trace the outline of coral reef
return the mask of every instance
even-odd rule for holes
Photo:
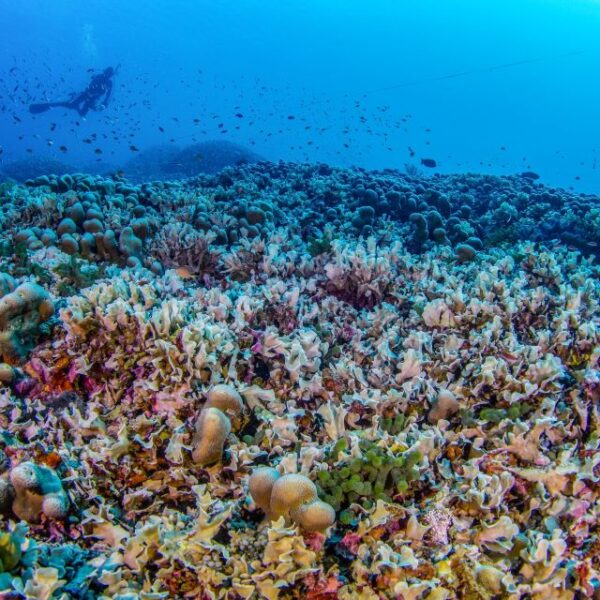
[[[8,364],[0,364],[1,487],[0,589],[26,597],[64,598],[389,599],[505,598],[509,600],[578,599],[599,594],[600,370],[600,268],[596,266],[599,198],[549,188],[527,178],[380,172],[315,165],[255,163],[185,180],[134,184],[119,176],[45,175],[5,190],[0,208],[0,306],[22,306],[3,312]],[[13,510],[20,469],[44,473],[58,499],[45,510],[41,488],[22,488],[30,501]],[[23,307],[18,289],[35,300]]]

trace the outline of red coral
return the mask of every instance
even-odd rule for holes
[[[333,575],[325,579],[319,575],[311,573],[304,579],[304,583],[307,589],[306,600],[333,600],[338,598],[338,590],[343,584]]]
[[[343,546],[353,554],[356,555],[358,551],[358,547],[360,543],[361,539],[359,535],[355,533],[349,532],[343,537],[339,544]]]
[[[308,548],[316,552],[318,552],[323,548],[326,538],[322,533],[318,532],[308,532],[304,534],[304,540]]]

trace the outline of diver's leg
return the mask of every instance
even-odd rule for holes
[[[80,116],[85,117],[89,111],[92,107],[93,102],[90,98],[86,98],[82,103],[79,109],[78,108]]]

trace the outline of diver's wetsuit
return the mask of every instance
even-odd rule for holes
[[[81,93],[75,96],[70,101],[35,104],[30,106],[30,112],[35,113],[44,112],[50,108],[55,107],[64,107],[75,110],[83,117],[91,110],[100,110],[107,105],[111,95],[113,87],[113,83],[112,79],[115,73],[114,68],[110,67],[99,74],[94,76],[88,87]]]
[[[114,70],[109,67],[100,74],[93,77],[91,82],[86,90],[69,102],[68,107],[77,110],[80,116],[84,116],[92,109],[98,109],[103,106],[107,105],[111,95],[113,86],[112,78],[114,74]]]

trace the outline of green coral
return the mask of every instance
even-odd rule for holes
[[[508,408],[483,408],[479,414],[479,419],[483,421],[497,424],[498,423],[505,419],[509,419],[514,420],[519,418],[530,412],[533,408],[529,403],[519,403],[518,404],[514,404]]]
[[[103,277],[105,271],[104,267],[89,263],[72,255],[68,261],[60,264],[53,269],[54,273],[62,279],[57,287],[58,293],[62,296],[70,296],[75,294],[80,290],[91,286],[99,279]]]
[[[308,238],[307,249],[312,258],[322,254],[330,253],[332,249],[332,243],[333,239],[330,233],[326,231],[322,235],[321,237],[317,237],[311,236]]]
[[[12,531],[4,531],[0,533],[0,573],[6,573],[12,571],[21,561],[23,554],[21,547],[25,537],[24,528],[17,528]]]
[[[393,418],[389,417],[385,417],[381,419],[381,428],[388,433],[392,435],[396,435],[401,432],[404,428],[406,418],[404,414],[399,413]]]
[[[416,451],[406,451],[394,453],[379,446],[373,442],[362,439],[359,443],[361,457],[343,457],[340,461],[339,457],[345,448],[346,440],[339,440],[331,449],[328,461],[330,469],[317,472],[317,485],[320,497],[337,511],[347,508],[351,503],[360,503],[366,508],[370,507],[378,500],[391,502],[393,497],[408,492],[411,483],[419,478],[419,465],[423,457]]]
[[[10,258],[11,262],[7,269],[13,277],[34,277],[40,284],[47,284],[52,281],[52,277],[49,271],[36,262],[32,261],[26,245],[23,241],[14,245],[5,240],[0,247],[0,256]]]
[[[0,535],[0,573],[4,573],[8,571],[12,571],[21,561],[21,557],[23,554],[21,551],[21,541],[18,536],[11,532],[3,531]]]

